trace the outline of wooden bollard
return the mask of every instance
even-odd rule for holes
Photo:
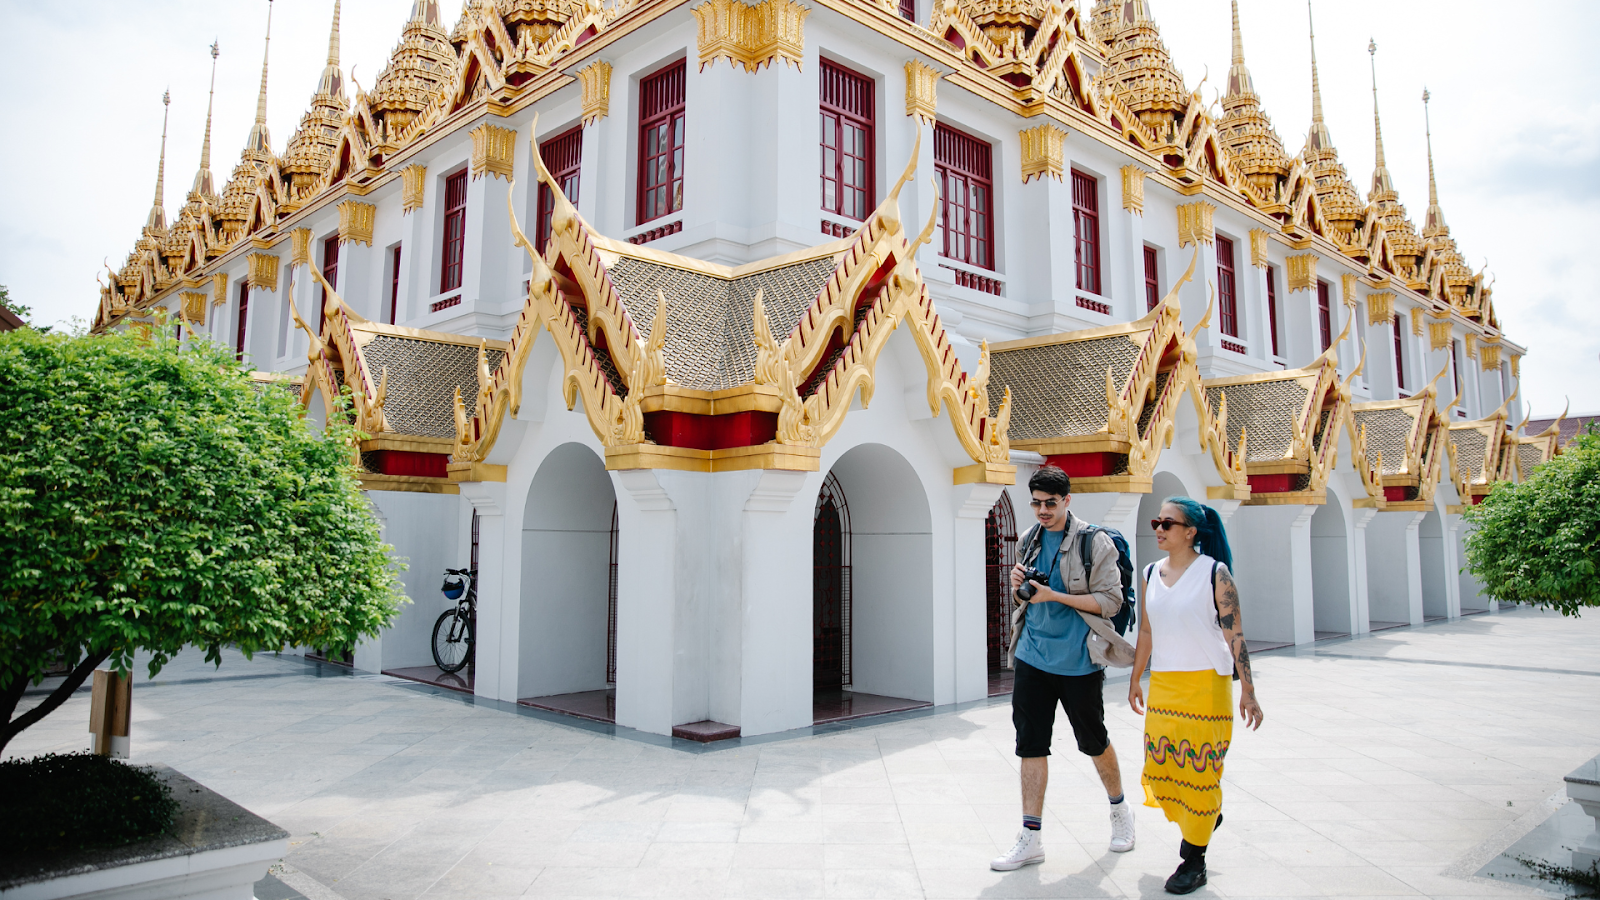
[[[129,757],[130,746],[131,690],[131,674],[123,675],[107,670],[95,670],[93,676],[92,697],[90,714],[91,754],[125,759]]]

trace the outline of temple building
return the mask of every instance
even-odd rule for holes
[[[1322,86],[1310,48],[1311,126],[1292,155],[1259,102],[1237,12],[1220,118],[1172,63],[1147,0],[468,0],[453,26],[434,0],[414,0],[387,67],[364,89],[340,70],[338,0],[329,34],[287,37],[330,47],[299,128],[279,153],[266,130],[267,64],[242,156],[219,192],[210,170],[210,123],[194,184],[174,217],[164,211],[164,142],[154,209],[99,301],[96,331],[176,323],[180,337],[225,343],[264,381],[293,388],[319,423],[343,390],[361,432],[362,479],[413,600],[390,630],[354,649],[352,664],[654,733],[760,735],[879,711],[974,700],[1009,688],[1006,573],[1028,525],[1026,479],[1048,461],[1073,476],[1075,514],[1127,533],[1140,563],[1156,558],[1149,522],[1165,496],[1185,493],[1217,507],[1233,534],[1248,636],[1261,645],[1290,645],[1494,609],[1462,566],[1463,508],[1559,453],[1559,423],[1526,435],[1517,398],[1522,347],[1500,332],[1488,278],[1470,268],[1444,219],[1433,160],[1385,158],[1373,84]],[[471,564],[478,577],[475,660],[454,680],[429,674],[442,570]],[[1322,117],[1321,91],[1373,90],[1377,168],[1363,200]],[[1389,166],[1428,167],[1431,196],[1419,231],[1394,188]]]

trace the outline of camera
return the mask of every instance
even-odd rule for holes
[[[1036,594],[1038,589],[1032,582],[1036,582],[1047,585],[1049,577],[1047,573],[1032,567],[1024,567],[1024,579],[1022,585],[1015,590],[1015,596],[1022,603],[1029,603]]]

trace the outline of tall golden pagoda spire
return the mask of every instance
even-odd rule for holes
[[[213,64],[211,75],[206,123],[200,164],[191,189],[191,195],[214,197],[213,177],[210,168],[210,156],[212,113],[214,105],[214,93],[216,62],[219,55],[219,42],[214,41],[210,48]]]
[[[270,138],[267,125],[267,106],[268,64],[270,52],[270,33],[272,10],[272,0],[268,0],[268,13],[261,78],[255,120],[249,135],[245,149],[247,153],[253,152],[267,155],[271,153]]]
[[[342,98],[344,94],[340,64],[340,8],[341,0],[335,0],[332,24],[329,40],[329,47],[326,65],[319,82],[318,93]]]
[[[163,96],[164,111],[163,116],[163,128],[158,166],[158,176],[152,208],[147,218],[146,229],[154,231],[164,231],[166,227],[166,219],[164,209],[164,181],[165,149],[170,108],[170,91],[164,91]]]
[[[1434,162],[1431,146],[1431,121],[1429,113],[1430,92],[1425,88],[1422,97],[1425,109],[1425,131],[1427,139],[1427,146],[1429,181],[1429,204],[1425,218],[1424,235],[1430,238],[1437,234],[1448,235],[1449,231],[1442,209],[1439,204]]]
[[[1345,167],[1340,163],[1325,121],[1320,91],[1320,82],[1315,53],[1314,21],[1312,15],[1311,0],[1307,0],[1308,23],[1311,55],[1312,121],[1307,140],[1304,156],[1315,183],[1315,187],[1324,217],[1348,239],[1365,220],[1365,207],[1349,179]]]
[[[1374,39],[1369,38],[1369,57],[1371,68],[1372,87],[1374,112],[1375,150],[1375,167],[1372,189],[1374,196],[1381,192],[1394,193],[1392,180],[1386,166],[1385,154],[1381,131],[1381,121],[1379,110],[1375,66],[1376,43]]]
[[[1320,83],[1315,51],[1314,21],[1312,15],[1311,1],[1307,0],[1308,20],[1310,35],[1311,82],[1312,92],[1312,122],[1308,140],[1316,149],[1327,149],[1332,147],[1331,137],[1325,123],[1320,92]]]
[[[1375,205],[1386,231],[1392,258],[1403,274],[1408,272],[1422,252],[1421,242],[1399,201],[1399,197],[1386,164],[1386,158],[1381,131],[1376,80],[1375,61],[1376,47],[1375,40],[1370,39],[1368,47],[1372,76],[1375,140],[1375,166],[1368,200]]]
[[[1237,0],[1233,0],[1233,59],[1222,104],[1224,113],[1218,124],[1219,139],[1247,179],[1266,201],[1276,201],[1281,180],[1287,177],[1289,165],[1281,140],[1272,127],[1269,117],[1261,110],[1259,94],[1255,91],[1252,78],[1245,63]]]

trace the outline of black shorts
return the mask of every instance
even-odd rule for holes
[[[1016,755],[1025,758],[1050,756],[1056,703],[1060,703],[1066,712],[1080,751],[1087,756],[1100,756],[1110,745],[1104,719],[1103,694],[1104,670],[1080,676],[1059,675],[1043,671],[1018,659],[1015,663],[1014,685],[1012,697],[1013,721],[1016,732]]]

